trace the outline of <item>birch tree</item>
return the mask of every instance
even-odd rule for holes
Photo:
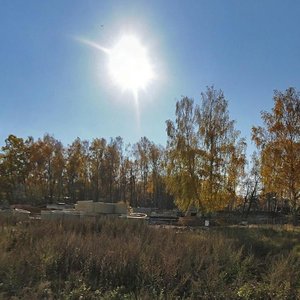
[[[274,194],[278,197],[282,197],[288,199],[294,213],[299,209],[300,201],[300,110],[300,94],[293,88],[288,88],[285,92],[275,91],[273,99],[274,105],[270,113],[263,111],[261,115],[264,125],[252,128],[252,138],[261,151],[261,174],[265,192]]]
[[[245,157],[244,153],[246,144],[244,140],[239,138],[239,132],[234,128],[235,122],[229,118],[228,104],[222,91],[215,90],[214,87],[208,87],[205,93],[201,93],[201,101],[200,105],[195,105],[192,99],[185,97],[176,103],[176,117],[175,122],[168,120],[167,124],[168,144],[167,142],[168,172],[167,180],[169,189],[175,196],[177,204],[181,209],[185,210],[192,205],[197,207],[202,211],[212,211],[225,208],[233,205],[240,173],[243,172],[243,168],[245,163]]]

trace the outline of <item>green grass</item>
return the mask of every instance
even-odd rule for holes
[[[218,227],[207,230],[179,232],[173,229],[154,228],[140,222],[106,218],[101,219],[97,222],[61,222],[31,221],[19,223],[15,220],[1,218],[0,223],[0,298],[8,299],[172,299],[300,299],[300,233],[283,228],[260,228]]]

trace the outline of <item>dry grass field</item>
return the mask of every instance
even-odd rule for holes
[[[31,221],[19,222],[15,219],[0,217],[0,299],[184,299],[296,299],[300,297],[300,235],[298,230],[292,227],[217,227],[207,230],[199,229],[191,231],[151,227],[145,223],[104,217],[97,222],[61,222]]]

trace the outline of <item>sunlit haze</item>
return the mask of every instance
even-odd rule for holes
[[[121,136],[125,143],[134,143],[144,136],[156,143],[167,145],[166,120],[175,118],[175,103],[183,96],[191,97],[199,104],[201,92],[213,84],[216,89],[222,89],[229,104],[230,117],[236,121],[236,127],[247,140],[248,149],[253,148],[251,141],[251,127],[261,123],[260,111],[272,109],[274,89],[282,91],[291,86],[299,89],[300,81],[299,38],[300,18],[300,1],[283,1],[275,0],[253,1],[227,0],[223,1],[142,1],[133,0],[111,1],[44,1],[28,0],[24,1],[2,1],[0,12],[0,32],[1,36],[0,63],[0,147],[10,133],[22,137],[33,136],[36,140],[47,132],[65,144],[69,144],[77,137],[87,141],[99,137],[107,138]],[[137,126],[137,111],[141,126]]]

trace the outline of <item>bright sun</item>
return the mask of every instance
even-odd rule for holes
[[[149,82],[153,79],[154,75],[153,69],[149,61],[146,49],[142,46],[140,42],[133,36],[125,35],[120,40],[113,48],[109,50],[109,71],[112,77],[114,82],[118,85],[124,90],[129,90],[136,94],[137,94],[138,90],[146,88]]]

